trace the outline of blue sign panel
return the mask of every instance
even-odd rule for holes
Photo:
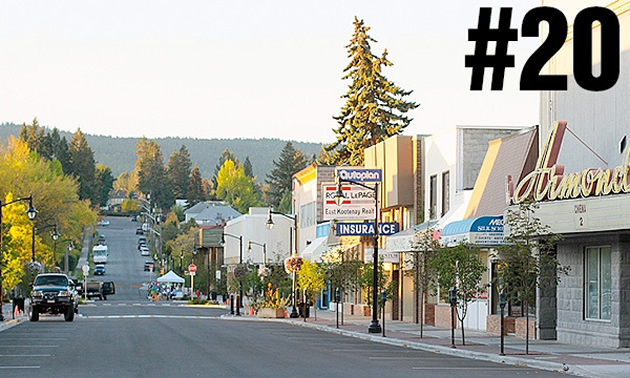
[[[367,223],[357,222],[348,222],[346,223],[337,223],[336,231],[338,236],[349,236],[374,235],[374,223],[372,222]],[[399,227],[398,223],[393,222],[391,223],[379,223],[378,225],[379,235],[391,235],[396,233],[399,231]]]
[[[347,180],[359,182],[382,182],[382,169],[374,169],[352,168],[337,168],[336,175],[343,180]]]

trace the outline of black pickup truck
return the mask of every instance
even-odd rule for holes
[[[30,297],[29,312],[29,321],[39,321],[39,315],[43,313],[54,314],[63,314],[65,321],[73,322],[75,313],[78,313],[78,296],[72,281],[65,274],[55,273],[38,274],[34,281]]]

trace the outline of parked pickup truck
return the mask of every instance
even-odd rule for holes
[[[115,284],[111,281],[105,282],[94,280],[89,280],[86,284],[86,294],[87,298],[97,297],[102,300],[107,300],[107,295],[115,295]]]
[[[63,314],[65,321],[73,322],[75,313],[78,313],[78,296],[71,280],[65,274],[51,273],[37,275],[34,281],[30,297],[29,312],[29,320],[34,322],[39,320],[40,313],[57,314]]]

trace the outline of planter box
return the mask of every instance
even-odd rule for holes
[[[435,313],[435,326],[437,327],[449,329],[451,328],[451,305],[437,305],[434,307]],[[456,317],[455,321],[455,325],[454,329],[458,327],[458,320]]]
[[[358,305],[354,305],[354,311],[355,315],[367,316],[367,317],[371,316],[371,307],[367,305],[363,304],[356,304]]]
[[[495,314],[491,315],[488,315],[486,319],[487,323],[486,325],[486,329],[489,334],[496,335],[500,335],[500,331],[501,323],[500,315]],[[515,319],[517,318],[511,317],[504,317],[504,335],[513,334],[515,333]]]
[[[519,338],[525,339],[527,331],[526,330],[526,317],[519,317],[515,319],[515,336]],[[533,316],[529,318],[529,339],[532,340],[536,339],[536,322]]]
[[[258,312],[257,316],[261,318],[284,318],[285,314],[285,309],[283,308],[261,308]]]

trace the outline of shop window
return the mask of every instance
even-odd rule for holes
[[[436,219],[437,215],[437,177],[436,175],[432,175],[431,177],[430,175],[430,196],[429,201],[430,219]]]
[[[586,247],[585,256],[585,318],[597,320],[611,320],[611,250],[608,245],[607,247]]]
[[[441,215],[444,216],[450,209],[450,175],[448,171],[442,173],[442,206]]]

